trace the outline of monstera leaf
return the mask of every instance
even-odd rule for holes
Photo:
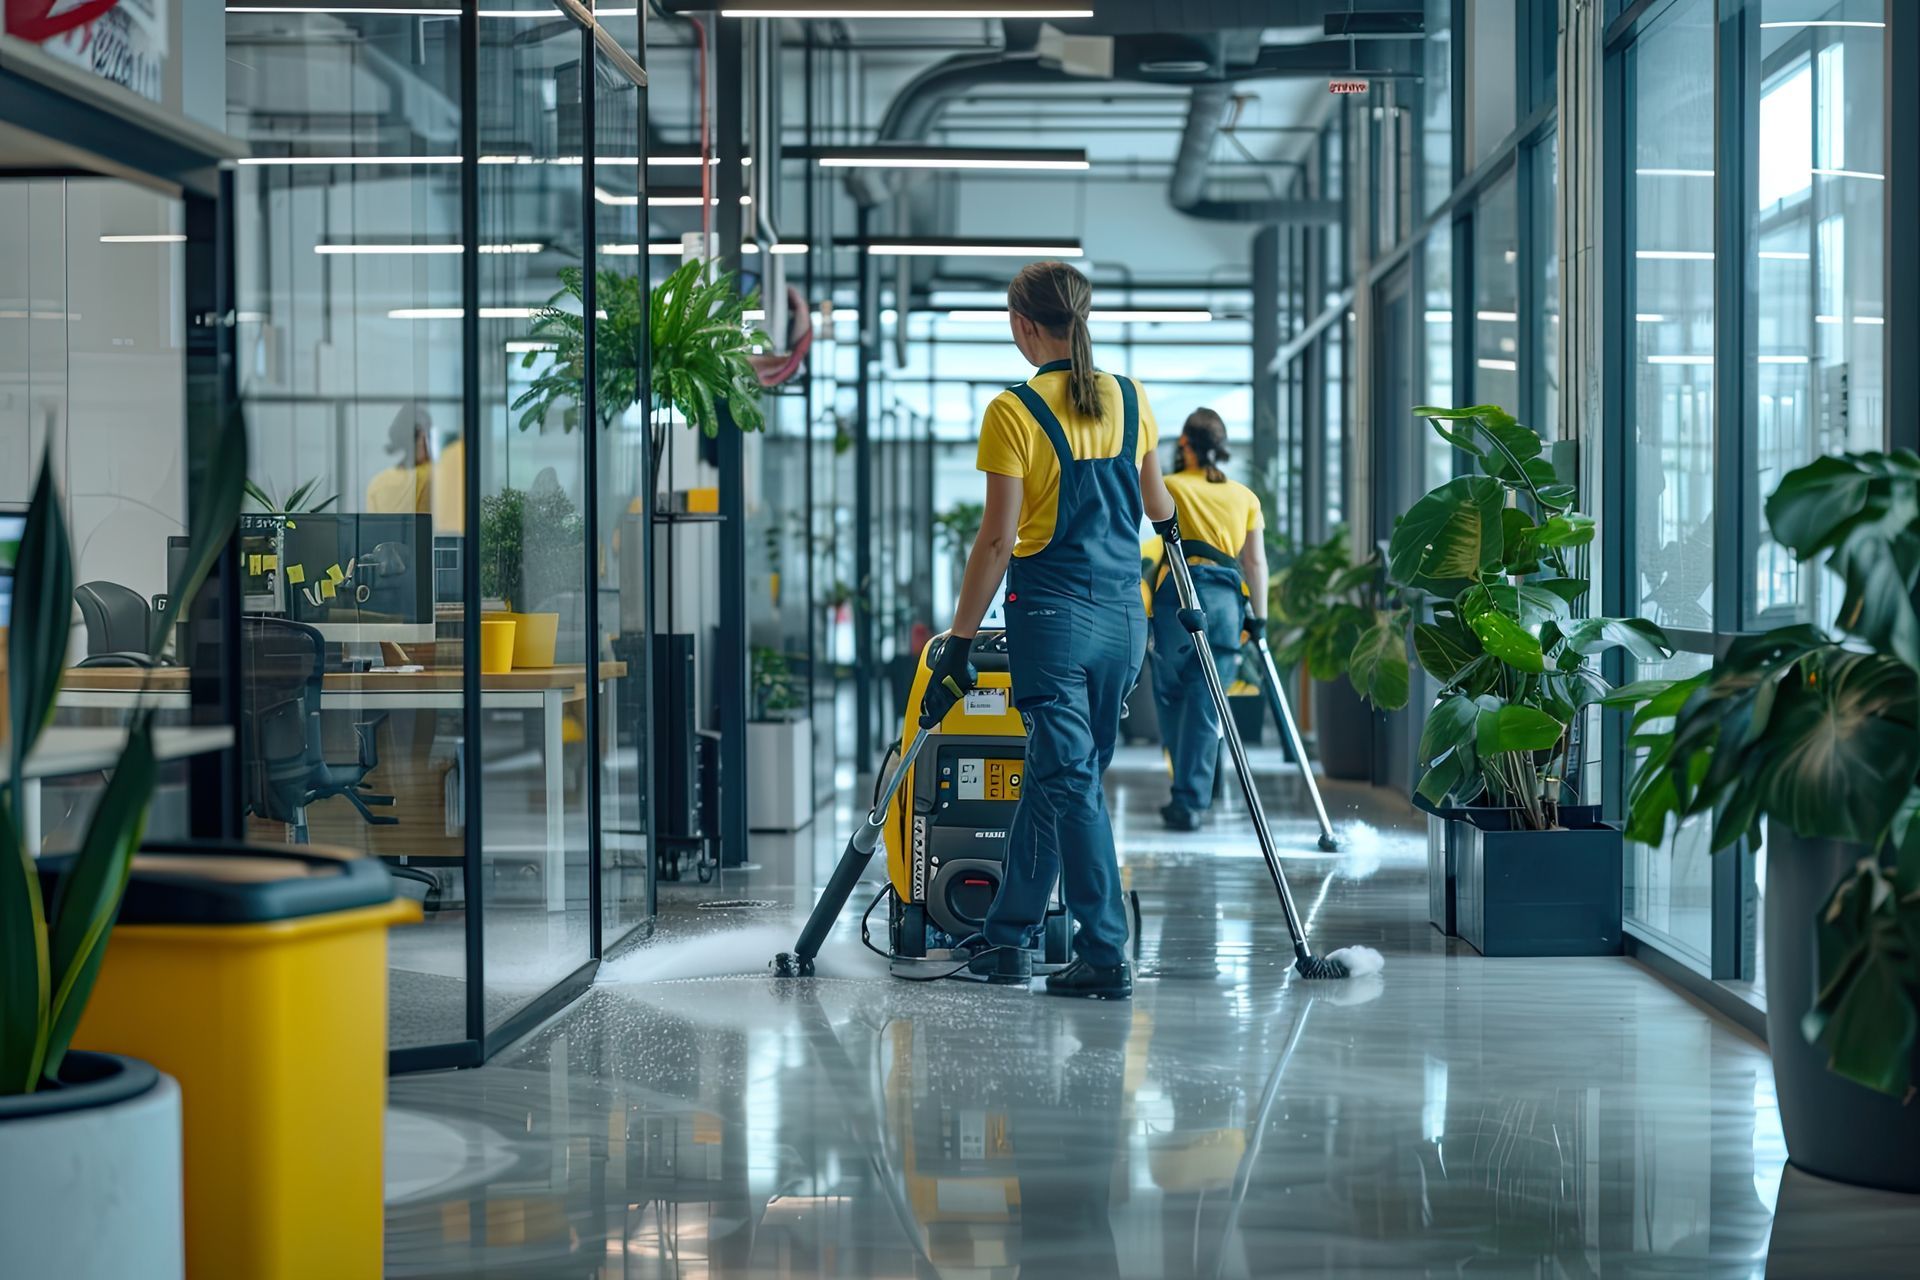
[[[1392,580],[1419,589],[1451,593],[1449,588],[1498,570],[1502,564],[1504,490],[1498,480],[1484,476],[1457,477],[1422,497],[1399,521],[1388,544],[1387,569]]]

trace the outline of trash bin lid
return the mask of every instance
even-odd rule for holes
[[[384,904],[395,896],[391,876],[381,860],[306,846],[250,845],[239,841],[145,842],[135,859],[117,923],[128,925],[252,924],[314,916]],[[43,892],[51,894],[55,878],[71,863],[71,855],[40,859]]]

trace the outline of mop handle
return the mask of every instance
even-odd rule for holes
[[[1305,751],[1299,731],[1269,646],[1263,633],[1253,636],[1255,646],[1263,662],[1264,673],[1284,730],[1287,735],[1296,760],[1299,764],[1323,834],[1332,840],[1334,833],[1313,773],[1313,766]]]
[[[1205,637],[1205,615],[1198,602],[1176,523],[1162,535],[1181,607],[1181,623],[1191,634],[1196,658],[1213,699],[1252,819],[1259,844],[1279,897],[1297,955],[1304,959],[1310,955],[1299,916],[1279,861],[1250,766],[1226,694]]]

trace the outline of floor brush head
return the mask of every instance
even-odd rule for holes
[[[1344,979],[1378,974],[1384,968],[1384,958],[1376,949],[1361,946],[1337,949],[1324,956],[1311,956],[1297,961],[1295,968],[1303,979]]]

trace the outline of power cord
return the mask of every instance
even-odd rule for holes
[[[1017,951],[1023,948],[1003,944],[989,947],[950,970],[945,972],[925,975],[893,974],[898,979],[911,982],[928,982],[951,979],[958,979],[960,975],[968,970],[973,959],[1003,951]],[[871,951],[890,961],[894,958],[871,941],[869,922],[871,915],[882,899],[893,893],[893,886],[889,883],[881,887],[862,914],[860,929],[862,943]]]

